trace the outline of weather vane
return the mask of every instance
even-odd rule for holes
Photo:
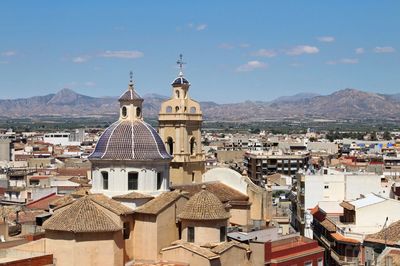
[[[177,61],[177,65],[178,64],[180,68],[180,72],[182,73],[183,69],[183,65],[187,63],[185,62],[183,62],[183,56],[181,53],[179,56],[179,60]]]

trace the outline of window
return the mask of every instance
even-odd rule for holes
[[[220,228],[220,242],[224,242],[226,239],[226,228],[227,227],[223,226],[221,227]]]
[[[103,189],[104,190],[108,190],[109,186],[108,173],[109,172],[101,172],[102,177]]]
[[[180,94],[179,90],[176,90],[176,97],[179,98],[180,98]]]
[[[168,151],[170,155],[173,155],[173,139],[170,137],[168,137],[167,140]]]
[[[329,185],[324,185],[324,189],[329,189]]]
[[[196,173],[192,172],[192,183],[196,182],[195,181],[195,174]]]
[[[128,190],[137,190],[138,188],[138,173],[136,172],[129,172],[128,175]]]
[[[138,117],[138,119],[141,115],[141,109],[142,108],[138,107],[136,109],[136,117]]]
[[[158,172],[157,175],[157,190],[160,190],[162,186],[163,181],[163,177],[162,172]]]
[[[121,111],[122,117],[126,117],[127,115],[127,110],[126,106],[123,106]]]
[[[177,112],[179,111],[179,107],[177,105],[175,108],[176,113]]]
[[[167,114],[168,113],[172,113],[172,107],[171,106],[167,106],[166,109]]]
[[[190,109],[190,113],[196,113],[196,107],[191,107]]]
[[[312,261],[308,261],[304,263],[304,266],[312,266]]]
[[[187,230],[188,230],[187,233],[188,231],[187,240],[189,242],[194,242],[195,234],[194,227],[188,227]]]
[[[317,266],[323,266],[323,259],[321,258],[319,258],[317,262]]]
[[[128,222],[124,222],[123,225],[123,235],[124,239],[129,239],[130,237],[130,223]]]
[[[195,137],[191,138],[190,143],[190,154],[193,155],[195,154],[195,150],[196,146],[195,138],[193,138]]]

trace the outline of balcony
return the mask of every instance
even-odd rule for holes
[[[331,247],[333,244],[334,243],[330,241],[323,235],[321,235],[320,238],[323,243],[328,247]]]
[[[337,254],[335,250],[331,250],[331,257],[340,265],[358,265],[359,259],[358,261],[358,257],[349,257]]]

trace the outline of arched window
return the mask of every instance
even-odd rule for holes
[[[193,155],[195,154],[195,150],[196,146],[195,138],[193,136],[190,140],[190,154]]]
[[[123,106],[121,111],[122,113],[122,117],[124,117],[124,119],[127,115],[127,107],[125,106]]]
[[[138,190],[138,172],[129,172],[128,175],[128,190]]]
[[[170,155],[173,155],[173,141],[172,137],[168,137],[167,140],[167,148]]]
[[[179,90],[176,90],[175,93],[176,93],[176,97],[179,98],[180,98],[180,94]]]
[[[176,112],[180,111],[179,110],[179,106],[176,106],[175,109]]]
[[[108,190],[109,185],[108,172],[104,171],[102,171],[101,174],[102,180],[102,184],[103,190]]]
[[[136,109],[136,117],[138,117],[138,119],[141,115],[141,109],[142,108],[138,107]]]
[[[196,107],[191,107],[190,109],[190,113],[196,113]]]
[[[172,107],[171,106],[167,106],[166,109],[166,113],[172,113]]]

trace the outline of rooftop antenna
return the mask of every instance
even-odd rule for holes
[[[182,78],[183,74],[183,65],[187,63],[183,61],[183,55],[181,54],[180,53],[178,61],[176,62],[179,66],[180,70],[179,76],[181,76]]]

